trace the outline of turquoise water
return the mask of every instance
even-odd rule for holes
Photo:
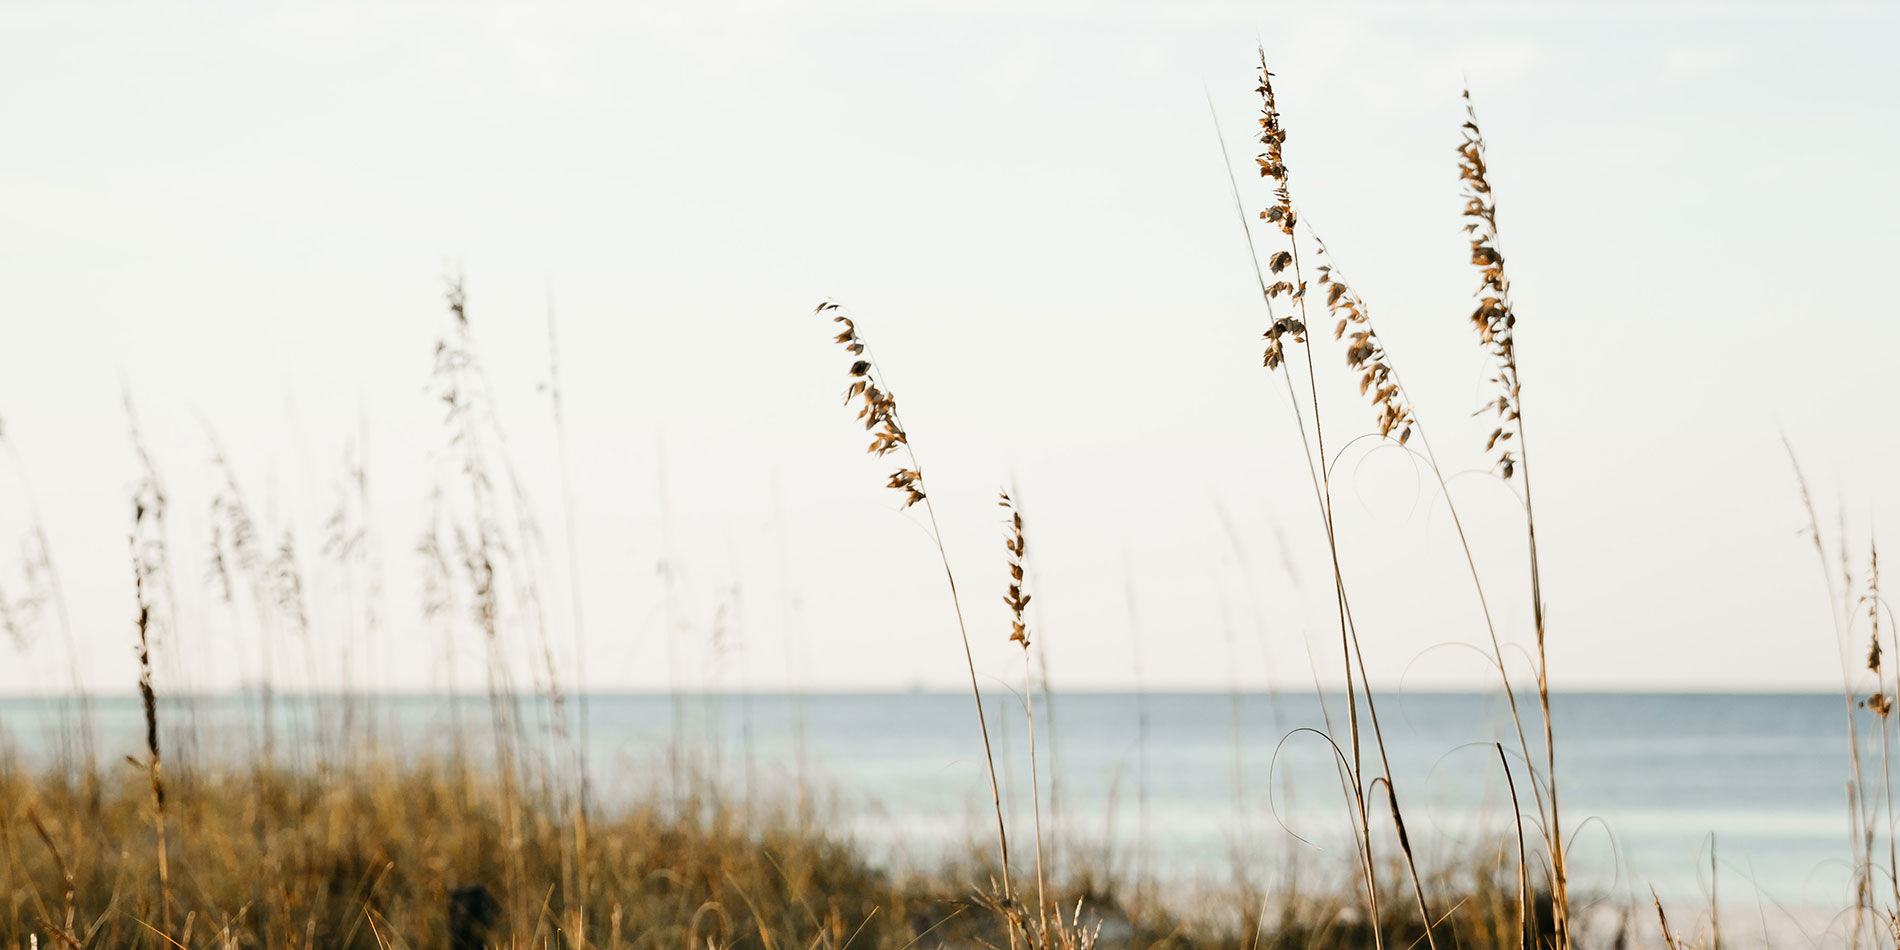
[[[1624,896],[1654,887],[1668,899],[1706,901],[1712,834],[1723,900],[1835,909],[1848,903],[1848,747],[1843,702],[1837,694],[1589,694],[1555,696],[1561,815],[1572,849],[1573,877],[1590,890]],[[1064,842],[1055,860],[1086,846],[1124,870],[1182,882],[1222,883],[1242,865],[1257,883],[1289,872],[1324,873],[1349,861],[1347,811],[1330,748],[1304,729],[1324,726],[1320,699],[1308,694],[1060,693],[1037,708],[1044,825]],[[802,784],[821,796],[857,838],[891,863],[926,861],[948,849],[991,846],[988,787],[975,717],[967,693],[781,695],[598,695],[587,698],[588,753],[596,790],[605,799],[664,787],[674,771],[673,747],[738,798],[783,798]],[[1426,864],[1454,862],[1509,831],[1512,815],[1495,741],[1504,740],[1527,815],[1534,812],[1527,775],[1501,694],[1405,692],[1379,696],[1378,712],[1410,833]],[[275,728],[281,754],[312,760],[321,739],[311,723],[374,723],[405,755],[448,750],[459,728],[477,751],[488,739],[492,718],[483,698],[280,698]],[[250,755],[262,735],[260,706],[250,697],[167,700],[161,713],[171,766]],[[1024,847],[1031,819],[1025,722],[1019,697],[1001,691],[985,697],[1012,828]],[[0,700],[0,725],[14,754],[46,762],[71,734],[57,700]],[[142,748],[142,718],[135,698],[95,700],[101,757],[109,761]],[[547,735],[543,711],[526,703],[522,720],[529,735]],[[1344,747],[1344,699],[1326,698]],[[1367,776],[1380,771],[1363,714]],[[1864,753],[1877,768],[1878,745]]]

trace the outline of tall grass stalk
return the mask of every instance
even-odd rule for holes
[[[1885,870],[1895,893],[1894,914],[1900,914],[1900,875],[1896,875],[1895,868],[1900,866],[1896,858],[1896,847],[1894,839],[1894,818],[1890,720],[1894,711],[1895,694],[1888,691],[1883,663],[1884,645],[1881,639],[1877,542],[1870,539],[1867,592],[1855,602],[1856,611],[1865,607],[1870,627],[1866,665],[1874,680],[1874,689],[1859,705],[1873,713],[1878,720],[1881,768],[1881,796],[1884,807],[1882,815],[1889,852],[1889,867]],[[1876,833],[1870,817],[1867,834],[1870,852]]]
[[[1501,768],[1505,776],[1512,808],[1518,856],[1517,930],[1522,950],[1530,950],[1529,909],[1529,869],[1521,807],[1517,794],[1508,758],[1501,743],[1493,743],[1500,758]]]
[[[165,571],[166,556],[163,526],[167,501],[139,432],[128,396],[127,409],[132,428],[134,446],[142,467],[142,477],[133,494],[133,516],[129,540],[136,600],[135,630],[139,670],[138,685],[145,726],[146,763],[155,840],[155,856],[159,890],[160,934],[168,939],[173,932],[171,913],[172,906],[166,820],[166,793],[163,773],[152,649],[153,629],[157,622],[152,599],[154,583]]]
[[[1124,553],[1124,592],[1130,632],[1131,666],[1136,698],[1136,769],[1137,829],[1133,861],[1134,891],[1139,896],[1148,880],[1149,837],[1149,760],[1150,718],[1143,649],[1144,637],[1137,594],[1137,585],[1132,567]]]
[[[1894,916],[1900,920],[1900,846],[1895,839],[1895,814],[1892,792],[1892,774],[1887,729],[1896,703],[1900,701],[1900,666],[1890,680],[1880,682],[1883,708],[1882,725],[1883,787],[1886,799],[1886,829],[1889,846],[1889,877],[1894,893]],[[1876,645],[1880,644],[1881,613],[1885,606],[1879,587],[1877,539],[1869,538],[1869,584],[1865,600],[1872,629],[1871,642]],[[1900,658],[1900,626],[1889,622],[1888,631],[1894,655]],[[1889,681],[1894,688],[1888,692]]]
[[[1280,336],[1304,332],[1304,327],[1294,320],[1276,316],[1273,300],[1290,285],[1279,282],[1269,284],[1259,262],[1260,258],[1245,204],[1232,171],[1232,163],[1216,113],[1214,119],[1224,167],[1227,172],[1237,215],[1269,323],[1267,364],[1270,369],[1279,366],[1283,359]],[[1357,774],[1352,762],[1342,754],[1337,760],[1342,788],[1350,807],[1356,846],[1355,864],[1359,864],[1375,929],[1378,918],[1376,881],[1369,851],[1362,843],[1369,839]],[[1290,408],[1294,417],[1309,476],[1317,499],[1322,498],[1313,447],[1306,431],[1305,415],[1290,373],[1282,373]],[[1314,668],[1314,694],[1319,698],[1328,736],[1335,731],[1331,714],[1326,708],[1324,690]],[[1356,712],[1356,701],[1352,697],[1351,669],[1349,662],[1346,671],[1349,708]],[[1208,106],[1213,114],[1211,93]]]
[[[1837,592],[1816,509],[1809,486],[1792,446],[1784,435],[1783,446],[1791,466],[1808,521],[1808,530],[1821,570],[1824,587],[1828,596],[1837,650],[1840,657],[1844,711],[1849,744],[1851,776],[1846,789],[1850,823],[1850,847],[1854,853],[1856,912],[1854,926],[1857,938],[1860,923],[1858,911],[1870,906],[1870,888],[1865,871],[1872,861],[1860,834],[1862,824],[1860,790],[1865,786],[1860,751],[1859,728],[1855,712],[1855,691],[1851,681],[1845,599],[1846,592]]]
[[[1061,818],[1061,760],[1058,754],[1057,737],[1059,733],[1051,683],[1048,643],[1044,638],[1038,651],[1038,670],[1037,685],[1043,697],[1043,720],[1046,725],[1045,743],[1048,749],[1045,757],[1049,765],[1049,834],[1047,842],[1047,861],[1053,874],[1061,873],[1060,850],[1063,826]],[[1047,626],[1038,626],[1046,632]]]
[[[565,413],[555,310],[551,287],[546,306],[549,368],[548,384],[551,414],[556,440],[574,651],[573,675],[576,711],[576,737],[573,749],[573,760],[578,786],[572,802],[570,822],[573,846],[571,887],[564,897],[572,913],[570,925],[582,946],[586,943],[585,900],[589,885],[583,876],[587,867],[587,813],[591,796],[590,764],[590,700],[586,678],[588,670],[576,506],[571,474],[571,459]]]
[[[485,648],[488,698],[505,833],[503,850],[506,856],[507,890],[510,899],[525,899],[525,871],[520,760],[523,733],[503,641],[503,560],[509,556],[488,464],[481,413],[493,407],[481,405],[471,377],[476,371],[465,288],[458,278],[449,283],[445,298],[451,317],[448,331],[437,347],[435,377],[448,412],[444,420],[451,446],[457,450],[469,497],[468,526],[455,525],[456,550],[469,592],[469,609]]]
[[[1481,411],[1494,410],[1498,424],[1485,449],[1498,451],[1497,468],[1506,481],[1521,470],[1529,572],[1529,583],[1537,662],[1537,686],[1544,733],[1545,772],[1549,811],[1545,830],[1552,869],[1551,901],[1559,950],[1570,947],[1571,933],[1566,854],[1560,813],[1546,647],[1546,619],[1527,444],[1522,421],[1522,393],[1515,347],[1515,313],[1498,238],[1496,200],[1489,180],[1486,146],[1469,89],[1464,92],[1467,116],[1459,149],[1461,178],[1465,191],[1465,231],[1470,235],[1471,263],[1480,271],[1479,305],[1469,317],[1495,367],[1499,395]],[[1515,437],[1516,453],[1508,444]]]
[[[1019,644],[1023,653],[1024,696],[1028,735],[1028,747],[1032,796],[1032,814],[1035,839],[1035,860],[1040,942],[1046,947],[1051,940],[1043,856],[1044,850],[1041,816],[1040,782],[1036,739],[1034,695],[1035,689],[1032,666],[1030,630],[1024,615],[1032,597],[1025,589],[1026,536],[1021,508],[1008,490],[999,491],[999,505],[1008,513],[1009,525],[1005,540],[1009,580],[1003,600],[1012,614],[1010,641]]]

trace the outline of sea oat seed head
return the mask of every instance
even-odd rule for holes
[[[1032,597],[1024,591],[1024,558],[1026,554],[1026,539],[1023,516],[1008,491],[999,491],[999,505],[1009,512],[1009,527],[1004,539],[1007,553],[1007,567],[1010,578],[1003,601],[1011,611],[1012,623],[1011,641],[1020,643],[1026,652],[1031,644],[1024,612]]]
[[[1347,341],[1346,362],[1349,368],[1361,371],[1360,393],[1369,397],[1378,414],[1380,436],[1389,438],[1395,430],[1402,445],[1409,440],[1415,421],[1412,408],[1397,384],[1385,351],[1372,325],[1367,304],[1340,276],[1329,258],[1328,248],[1308,224],[1321,262],[1318,268],[1320,284],[1326,288],[1326,304],[1330,313],[1336,318],[1335,339]]]
[[[842,401],[848,406],[855,401],[861,405],[856,417],[874,437],[867,447],[867,454],[882,457],[907,446],[908,438],[897,418],[897,407],[893,396],[877,384],[875,366],[865,354],[865,346],[851,317],[842,312],[837,304],[828,301],[818,304],[813,313],[836,311],[831,320],[843,328],[833,339],[856,358],[846,367],[850,380]],[[905,495],[902,509],[925,500],[921,471],[913,463],[913,467],[901,469],[892,474],[887,486]]]
[[[1497,246],[1496,204],[1487,176],[1485,145],[1468,88],[1464,94],[1468,117],[1462,128],[1463,140],[1458,149],[1460,160],[1460,177],[1465,189],[1464,229],[1470,236],[1471,262],[1480,271],[1479,303],[1470,318],[1483,346],[1498,368],[1492,380],[1501,387],[1501,395],[1479,411],[1494,410],[1500,423],[1486,443],[1487,453],[1509,441],[1517,432],[1520,387],[1515,359],[1514,334],[1515,317],[1509,295],[1509,283],[1504,271],[1504,258]],[[1498,450],[1496,465],[1504,478],[1511,478],[1518,461],[1509,445]]]

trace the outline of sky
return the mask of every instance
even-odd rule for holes
[[[1428,433],[1473,548],[1514,677],[1531,668],[1521,484],[1490,475],[1477,408],[1493,394],[1468,318],[1477,281],[1464,241],[1455,150],[1468,83],[1484,126],[1516,310],[1554,688],[1838,689],[1843,667],[1827,586],[1843,531],[1857,576],[1875,536],[1900,537],[1890,360],[1898,332],[1887,272],[1899,253],[1897,14],[1884,5],[1829,3],[618,3],[169,3],[16,3],[0,13],[0,396],[0,591],[30,599],[31,531],[44,525],[68,612],[45,606],[0,647],[0,692],[130,691],[137,673],[127,530],[139,468],[128,434],[128,398],[168,495],[171,577],[159,652],[160,690],[231,690],[272,670],[281,690],[479,688],[487,649],[464,604],[426,618],[421,539],[440,488],[455,506],[468,487],[431,381],[448,280],[459,274],[496,424],[537,541],[518,561],[511,605],[499,655],[521,680],[551,661],[568,688],[906,689],[967,683],[952,605],[924,510],[904,509],[842,400],[848,361],[813,306],[834,299],[859,320],[921,458],[982,678],[1001,687],[1022,675],[1005,610],[1000,486],[1015,485],[1028,519],[1033,638],[1059,688],[1310,688],[1342,678],[1328,548],[1283,379],[1259,365],[1265,318],[1228,173],[1251,217],[1270,197],[1254,170],[1256,43],[1273,64],[1295,200],[1365,299]],[[1384,689],[1491,686],[1482,614],[1438,483],[1415,456],[1381,442],[1334,341],[1314,341],[1343,572],[1372,683]],[[226,603],[209,567],[220,449],[266,543],[295,555],[310,621],[303,631],[241,591]],[[340,503],[370,529],[348,559],[324,553],[325,523]],[[1783,436],[1808,472],[1829,548],[1817,562]],[[558,380],[567,464],[552,409]]]

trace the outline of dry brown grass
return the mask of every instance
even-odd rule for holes
[[[842,947],[847,933],[879,911],[901,921],[916,917],[916,909],[848,847],[799,817],[756,812],[749,828],[737,824],[738,809],[637,804],[603,814],[588,854],[587,895],[556,894],[566,841],[566,813],[542,803],[528,805],[519,834],[511,817],[516,806],[493,780],[472,781],[446,762],[406,766],[363,765],[330,777],[320,789],[286,771],[196,774],[172,787],[170,830],[178,888],[168,896],[149,871],[157,843],[145,821],[151,804],[137,781],[111,782],[99,812],[89,812],[57,777],[9,773],[0,778],[10,828],[30,810],[47,830],[43,848],[10,838],[5,876],[13,910],[4,946],[19,946],[28,933],[59,920],[88,947],[161,946],[147,924],[183,946],[360,947],[445,945],[451,894],[464,887],[486,887],[498,906],[485,937],[498,946],[677,947],[681,946]],[[584,902],[592,928],[578,933],[557,908]],[[521,901],[505,890],[517,864],[529,870]],[[58,886],[73,892],[62,914]],[[173,923],[162,918],[175,903]]]
[[[585,894],[562,893],[566,814],[555,802],[529,801],[517,839],[498,783],[447,759],[401,763],[360,761],[317,786],[288,771],[187,771],[168,788],[173,891],[164,894],[155,876],[149,787],[136,771],[109,774],[96,811],[68,776],[0,767],[0,946],[23,947],[37,934],[41,946],[226,948],[251,947],[393,948],[450,947],[457,895],[486,894],[493,903],[486,923],[461,918],[489,947],[596,947],[608,950],[897,950],[921,946],[998,947],[1015,928],[993,894],[971,886],[998,871],[991,857],[953,855],[934,871],[900,874],[882,869],[837,828],[841,814],[765,801],[748,810],[722,800],[709,777],[683,779],[694,791],[683,800],[653,784],[602,789],[618,803],[596,807],[584,869]],[[1125,902],[1126,886],[1085,867],[1074,877],[1047,882],[1052,925],[1036,945],[1057,950],[1182,947],[1336,950],[1367,945],[1372,929],[1349,895],[1321,884],[1331,873],[1316,866],[1262,904],[1258,893],[1211,891],[1188,903]],[[1511,869],[1487,848],[1427,879],[1446,911],[1438,935],[1463,947],[1515,947]],[[1377,928],[1398,946],[1423,939],[1416,921],[1394,916]],[[516,862],[527,872],[525,900],[504,890]]]

